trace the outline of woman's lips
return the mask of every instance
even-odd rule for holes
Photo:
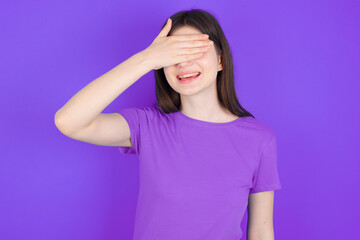
[[[175,76],[179,79],[179,76],[189,74],[198,73],[202,74],[201,73],[200,71],[189,71],[185,72],[181,72],[177,74],[179,75]]]
[[[197,73],[199,75],[193,75],[196,76],[196,77],[201,75],[201,72],[190,72],[186,73],[181,73],[176,76],[177,79],[180,80],[180,76],[185,76],[185,75]],[[185,77],[188,78],[190,77]]]
[[[192,81],[197,79],[201,74],[201,71],[199,75],[187,78],[186,78],[182,80],[177,76],[177,80],[178,79],[180,83],[187,83],[192,82]]]

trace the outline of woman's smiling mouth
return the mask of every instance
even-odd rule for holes
[[[181,74],[177,75],[177,79],[182,83],[187,83],[191,82],[196,79],[201,75],[201,72],[193,72],[191,73],[179,73]]]

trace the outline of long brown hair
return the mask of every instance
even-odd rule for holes
[[[237,97],[234,85],[234,79],[232,55],[228,43],[218,22],[212,14],[200,9],[192,9],[188,11],[181,11],[174,14],[170,17],[172,20],[172,27],[167,36],[169,36],[178,28],[184,26],[190,26],[196,28],[201,32],[209,35],[209,39],[213,41],[217,54],[221,56],[221,61],[223,66],[222,70],[218,71],[217,80],[217,91],[220,104],[227,109],[233,114],[241,117],[250,116],[256,118],[241,106]],[[175,91],[168,83],[165,76],[163,68],[154,71],[156,83],[156,93],[157,103],[153,104],[160,107],[165,113],[178,112],[180,109],[180,94]],[[162,27],[162,30],[166,24],[166,21]]]

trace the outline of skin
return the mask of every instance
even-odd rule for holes
[[[261,192],[249,194],[248,205],[248,215],[247,236],[247,240],[274,240],[273,217],[274,192],[275,191],[265,191]]]
[[[232,121],[238,118],[238,116],[234,115],[220,105],[217,94],[216,83],[216,77],[219,71],[223,69],[221,62],[221,56],[217,55],[214,44],[210,45],[210,49],[204,52],[203,56],[196,59],[164,67],[164,73],[169,84],[174,90],[180,94],[181,102],[180,110],[186,115],[192,118],[199,120],[211,122],[227,122]],[[198,79],[190,83],[180,83],[176,77],[178,73],[185,71],[199,71],[202,73],[198,78]],[[188,26],[184,26],[175,30],[172,35],[203,34],[198,29]]]

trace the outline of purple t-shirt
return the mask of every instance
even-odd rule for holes
[[[122,154],[137,154],[139,161],[139,168],[140,186],[136,214],[134,234],[134,240],[240,240],[242,235],[241,222],[248,204],[249,193],[254,193],[281,189],[277,166],[276,140],[274,131],[267,125],[251,117],[241,117],[233,121],[224,123],[216,123],[199,120],[186,116],[181,111],[165,114],[160,107],[154,105],[149,107],[141,107],[125,108],[117,111],[126,119],[130,128],[132,147],[118,147]]]

